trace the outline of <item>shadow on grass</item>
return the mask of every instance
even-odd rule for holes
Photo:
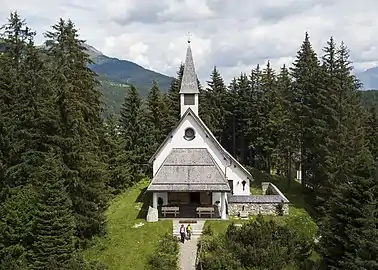
[[[145,188],[140,188],[140,192],[135,202],[141,204],[141,208],[137,215],[136,219],[145,219],[147,215],[148,211],[152,198],[152,193],[148,192],[145,191],[147,191],[147,187],[143,187]]]

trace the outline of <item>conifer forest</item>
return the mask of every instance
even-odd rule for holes
[[[44,33],[45,41],[44,46],[37,46],[34,41],[36,34],[17,13],[11,13],[7,23],[0,29],[0,43],[5,48],[0,54],[0,269],[106,269],[105,265],[95,261],[86,261],[82,255],[94,236],[106,236],[106,219],[104,213],[111,199],[152,173],[150,158],[180,118],[179,90],[184,67],[180,66],[169,89],[159,89],[158,82],[152,82],[147,98],[143,98],[135,86],[129,88],[120,111],[103,118],[104,108],[97,75],[87,67],[91,61],[84,48],[77,29],[72,21],[61,19]],[[377,109],[362,107],[360,100],[360,83],[354,75],[347,45],[331,37],[318,55],[312,47],[309,34],[305,33],[303,43],[299,44],[295,62],[274,71],[268,62],[240,74],[227,84],[215,66],[205,85],[200,85],[200,116],[222,145],[246,167],[281,175],[289,189],[294,182],[297,170],[302,170],[301,195],[312,210],[312,216],[318,225],[320,238],[316,248],[325,269],[378,269],[378,132]]]

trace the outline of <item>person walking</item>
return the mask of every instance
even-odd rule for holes
[[[185,227],[183,223],[180,228],[181,242],[184,243],[185,239]]]
[[[186,230],[188,236],[188,240],[191,240],[191,235],[192,229],[190,224],[188,224]]]

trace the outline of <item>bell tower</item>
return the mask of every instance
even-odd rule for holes
[[[188,39],[188,44],[183,74],[180,90],[179,95],[180,93],[180,104],[181,118],[189,107],[198,117],[199,97],[199,90],[197,80],[197,76],[195,70],[190,43],[190,39]]]

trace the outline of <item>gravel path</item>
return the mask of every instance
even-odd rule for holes
[[[179,242],[180,249],[179,258],[179,266],[181,270],[195,270],[196,257],[197,253],[197,245],[204,226],[205,221],[200,220],[195,223],[191,223],[192,229],[194,234],[191,236],[191,240],[185,240],[185,244]],[[185,223],[179,223],[179,220],[173,220],[173,234],[179,236],[179,229],[181,224],[184,224],[185,227],[189,224]]]
[[[179,259],[179,263],[180,269],[185,270],[195,270],[195,265],[197,249],[197,245],[199,238],[199,236],[192,236],[191,240],[185,241],[185,243],[179,243],[180,247]]]

